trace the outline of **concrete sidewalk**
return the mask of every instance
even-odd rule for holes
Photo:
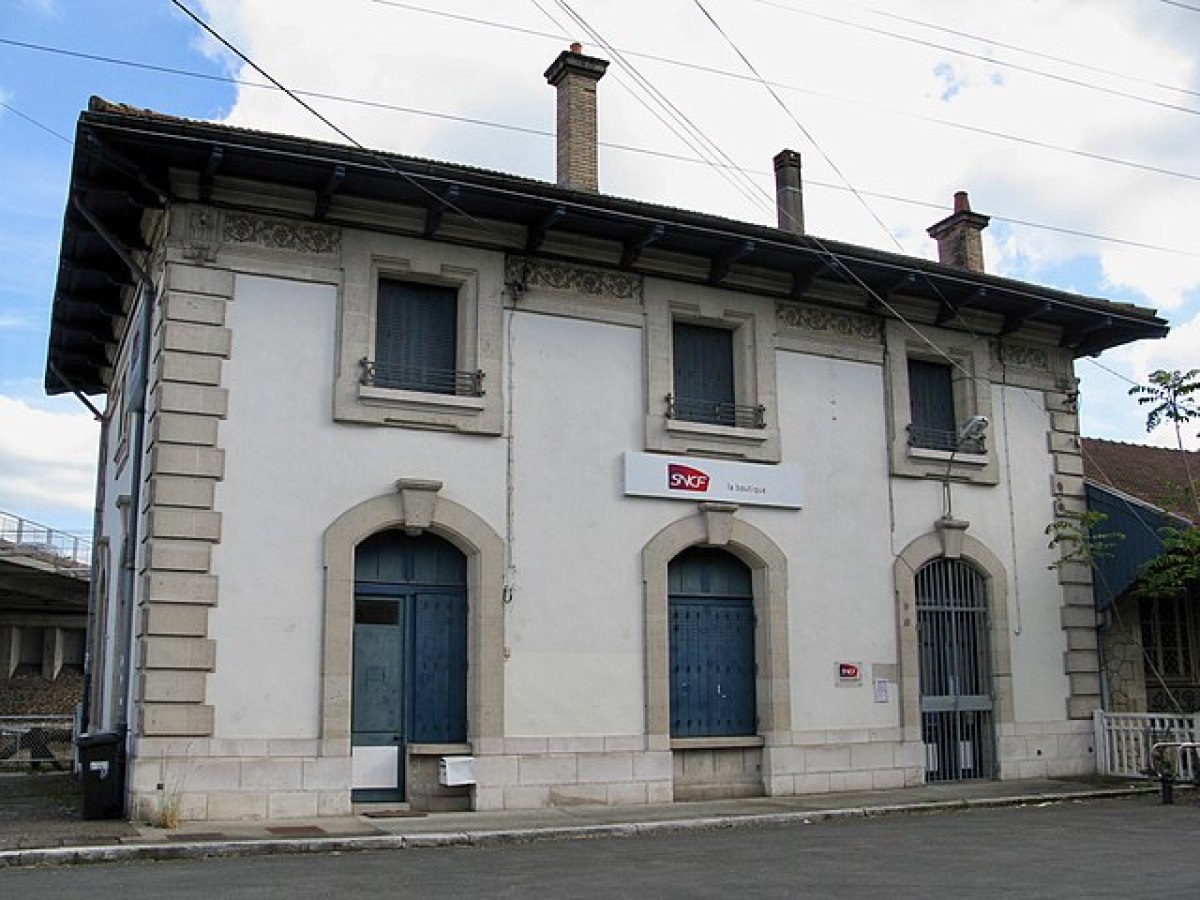
[[[588,806],[522,811],[415,814],[401,810],[363,808],[354,816],[296,821],[186,823],[170,831],[139,824],[80,820],[78,797],[68,775],[0,776],[0,867],[73,864],[150,859],[191,859],[218,856],[238,856],[515,843],[549,839],[614,836],[816,822],[836,818],[945,811],[978,807],[1030,804],[1144,795],[1159,790],[1154,782],[1127,783],[1096,779],[1055,779],[1003,782],[964,782],[879,791],[617,807]]]

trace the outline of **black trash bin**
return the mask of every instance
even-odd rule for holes
[[[78,736],[76,741],[79,751],[82,785],[84,819],[109,819],[124,818],[124,743],[122,735],[114,733],[97,733]]]

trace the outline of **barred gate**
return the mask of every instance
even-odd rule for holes
[[[919,645],[922,736],[926,751],[926,780],[931,782],[989,778],[996,774],[996,744],[994,727],[987,585],[985,577],[966,561],[942,558],[929,562],[918,571],[915,578]]]
[[[1200,735],[1200,716],[1147,713],[1112,713],[1097,709],[1093,715],[1097,756],[1098,774],[1129,778],[1158,778],[1151,755],[1153,744],[1165,742],[1195,743]],[[1174,777],[1176,781],[1197,783],[1198,764],[1195,751],[1172,752],[1169,758],[1177,767]]]

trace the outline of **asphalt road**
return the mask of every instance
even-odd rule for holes
[[[665,836],[560,841],[487,848],[414,849],[391,852],[243,858],[0,871],[0,897],[57,899],[169,897],[173,900],[282,897],[499,898],[791,898],[1155,898],[1200,896],[1200,805],[1162,806],[1152,797],[1123,800],[846,820],[772,828],[750,828]]]

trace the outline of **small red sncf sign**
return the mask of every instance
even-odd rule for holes
[[[854,663],[842,662],[838,664],[838,676],[840,680],[849,681],[857,681],[862,679],[860,666]]]
[[[707,492],[710,482],[710,476],[701,470],[681,464],[672,463],[667,466],[667,487],[674,490],[702,493]]]

